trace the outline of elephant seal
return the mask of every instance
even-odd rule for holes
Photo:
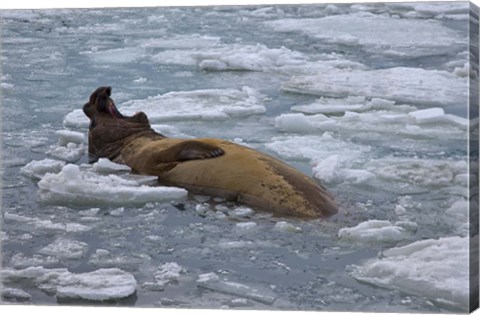
[[[111,98],[111,87],[100,87],[91,94],[90,99],[83,107],[83,111],[90,120],[88,142],[89,162],[92,163],[102,157],[118,163],[123,163],[131,167],[132,171],[139,174],[158,176],[159,183],[166,185],[182,187],[194,193],[199,194],[222,197],[229,201],[235,201],[279,215],[309,218],[325,217],[337,213],[337,207],[333,199],[326,189],[311,179],[287,164],[267,155],[246,147],[225,140],[210,138],[188,139],[179,139],[169,138],[153,130],[145,113],[140,112],[130,117],[122,115]]]

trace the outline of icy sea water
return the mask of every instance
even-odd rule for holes
[[[468,181],[478,182],[467,174],[467,79],[475,69],[469,69],[467,48],[469,9],[467,3],[418,4],[285,6],[14,11],[1,11],[2,35],[2,270],[4,303],[117,305],[149,307],[216,308],[299,310],[415,312],[456,312],[466,310],[468,299]],[[112,85],[115,103],[124,114],[144,110],[157,130],[171,137],[219,137],[250,146],[281,159],[325,183],[340,205],[339,215],[326,219],[309,221],[276,217],[210,197],[189,195],[180,190],[171,192],[157,186],[153,178],[138,177],[106,161],[90,166],[85,153],[88,122],[79,110],[97,86]]]

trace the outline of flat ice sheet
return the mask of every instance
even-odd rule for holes
[[[144,185],[137,181],[123,178],[117,175],[100,175],[87,171],[81,171],[79,166],[72,164],[68,164],[63,167],[61,172],[57,174],[46,174],[38,184],[40,188],[40,196],[44,201],[62,203],[96,204],[100,203],[107,204],[144,204],[150,202],[183,199],[187,194],[186,190],[179,188],[171,187],[149,186]]]
[[[453,74],[445,71],[429,70],[418,68],[397,67],[393,68],[374,70],[335,70],[311,76],[299,76],[293,77],[283,85],[282,89],[289,92],[330,97],[362,96],[372,98],[381,98],[395,101],[402,104],[406,103],[438,106],[455,105],[459,103],[466,104],[467,100],[467,90],[468,81]]]

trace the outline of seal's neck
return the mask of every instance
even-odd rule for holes
[[[137,129],[133,128],[117,128],[114,130],[108,130],[111,132],[99,132],[94,129],[89,131],[88,153],[89,163],[95,163],[101,158],[107,158],[112,161],[119,163],[123,163],[121,156],[122,149],[131,142],[139,138],[146,138],[154,140],[166,138],[166,137],[150,128],[141,128]]]

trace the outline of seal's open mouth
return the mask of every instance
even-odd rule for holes
[[[115,118],[124,118],[126,117],[122,115],[116,107],[113,101],[113,100],[110,99],[109,101],[106,109],[111,116]]]

